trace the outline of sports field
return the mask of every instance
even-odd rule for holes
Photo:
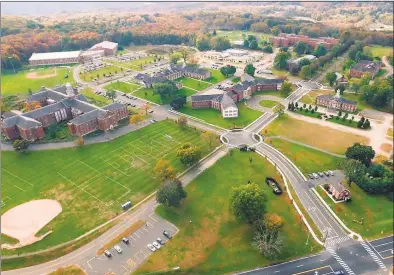
[[[21,154],[14,152],[2,152],[2,213],[15,206],[34,199],[54,199],[60,201],[64,211],[40,231],[41,234],[53,229],[52,234],[36,244],[12,251],[4,251],[3,254],[12,254],[43,249],[75,238],[122,212],[121,204],[129,200],[134,204],[140,201],[155,190],[161,183],[152,172],[153,168],[158,160],[167,159],[177,172],[182,172],[185,168],[176,156],[176,149],[187,141],[201,147],[204,156],[209,150],[199,137],[201,133],[197,130],[189,128],[182,129],[172,121],[164,121],[149,126],[109,142],[85,146],[80,148],[71,148],[47,151],[37,151]]]
[[[148,274],[155,271],[166,270],[176,266],[180,267],[184,274],[232,274],[236,271],[245,270],[315,253],[321,249],[310,236],[307,244],[308,235],[294,208],[291,203],[286,191],[280,196],[275,195],[265,181],[265,177],[274,177],[281,185],[285,189],[280,175],[273,165],[257,154],[240,152],[235,149],[232,155],[227,155],[219,160],[215,165],[205,171],[189,184],[186,188],[188,196],[179,208],[166,208],[161,205],[157,209],[157,213],[174,224],[180,229],[179,233],[158,252],[153,253],[142,267],[138,270],[137,274]],[[253,229],[251,225],[237,222],[229,209],[229,196],[232,188],[249,182],[258,184],[267,197],[266,208],[266,213],[276,213],[282,217],[284,222],[283,233],[285,240],[285,246],[282,255],[273,260],[269,260],[252,248]],[[251,164],[249,158],[253,158]]]
[[[3,72],[1,76],[1,91],[2,95],[19,94],[28,94],[29,88],[33,92],[38,91],[42,86],[51,87],[69,82],[70,84],[74,83],[72,72],[72,68],[60,67],[52,67],[48,68],[39,68],[30,70],[26,70],[18,71],[16,74],[12,71]]]

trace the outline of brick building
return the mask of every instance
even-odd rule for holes
[[[298,42],[302,41],[307,44],[314,48],[316,48],[319,44],[323,44],[324,45],[326,49],[330,49],[335,45],[339,43],[339,40],[334,38],[328,37],[310,38],[309,36],[305,35],[288,34],[284,33],[280,33],[278,37],[270,37],[270,41],[274,47],[288,47],[293,45],[297,43]]]
[[[39,102],[42,107],[32,111],[24,113],[14,113],[7,117],[1,120],[2,131],[6,138],[13,139],[22,138],[31,141],[43,138],[45,135],[44,129],[55,123],[59,123],[63,121],[68,121],[68,127],[72,135],[77,136],[82,136],[94,131],[99,130],[107,131],[118,125],[118,122],[128,116],[127,108],[125,105],[114,103],[101,108],[87,102],[87,99],[81,94],[77,94],[70,84],[62,86],[58,86],[51,89],[43,87],[40,91],[32,95],[27,101],[30,102],[34,101]]]
[[[329,192],[331,193],[335,200],[346,200],[350,199],[350,191],[347,189],[346,189],[344,185],[343,185],[339,182],[333,182],[329,184]]]
[[[357,109],[357,102],[346,99],[340,97],[339,90],[338,90],[336,95],[335,96],[329,95],[321,95],[316,97],[316,104],[319,105],[326,107],[329,109],[339,110],[349,112],[355,112]]]
[[[376,62],[365,60],[360,60],[355,66],[350,69],[350,74],[349,72],[350,77],[361,78],[364,74],[368,73],[370,74],[372,79],[374,78],[381,68],[382,64],[381,62]]]
[[[219,110],[224,118],[233,117],[238,117],[238,109],[236,103],[244,99],[250,98],[254,93],[258,91],[271,90],[276,90],[280,89],[283,80],[275,79],[255,79],[249,75],[243,75],[244,79],[249,79],[230,87],[223,90],[215,89],[211,89],[208,94],[195,95],[191,96],[192,108],[213,108]],[[232,103],[228,100],[231,99]]]

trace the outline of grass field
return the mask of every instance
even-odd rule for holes
[[[269,95],[276,96],[281,98],[285,98],[287,97],[283,95],[279,92],[281,91],[275,90],[267,90],[265,91],[257,91],[253,94],[256,95]]]
[[[249,34],[250,35],[255,35],[258,40],[264,38],[265,40],[274,35],[267,33],[256,32],[250,31],[227,31],[217,30],[217,36],[220,37],[222,36],[227,38],[231,41],[232,40],[243,40],[247,38]]]
[[[224,76],[219,70],[211,69],[206,69],[209,70],[212,74],[212,76],[204,81],[209,82],[213,84],[215,84],[224,80],[232,76]]]
[[[86,88],[84,88],[81,92],[88,100],[88,102],[100,107],[105,106],[113,102],[112,101],[112,100],[100,95],[95,94],[93,89],[88,87]]]
[[[133,83],[129,83],[117,81],[104,86],[104,89],[109,90],[117,90],[126,93],[131,93],[138,89],[142,87],[143,86]]]
[[[391,47],[385,47],[377,45],[374,45],[369,48],[371,48],[372,56],[377,56],[381,58],[381,57],[386,56],[393,55],[393,48]]]
[[[79,267],[75,265],[74,265],[63,268],[60,268],[53,272],[47,275],[85,275],[86,273]]]
[[[125,62],[113,60],[106,59],[105,62],[110,63],[114,65],[120,69],[118,66],[122,67],[125,69],[130,69],[138,71],[142,71],[140,70],[144,69],[140,67],[143,66],[153,62],[155,58],[153,56],[150,56],[139,59],[133,60],[132,60]]]
[[[171,99],[167,97],[167,98],[162,99],[159,94],[154,94],[152,88],[141,88],[132,94],[136,96],[150,101],[158,104],[162,104],[165,105],[170,103]],[[192,95],[196,93],[196,91],[184,87],[178,90],[178,95],[187,97]]]
[[[267,108],[272,108],[279,104],[281,104],[276,101],[268,100],[263,100],[259,102],[259,106],[260,105]]]
[[[263,130],[263,135],[268,136],[281,136],[316,147],[338,154],[344,154],[347,148],[357,142],[364,144],[368,144],[368,140],[364,137],[336,130],[315,124],[310,123],[292,118],[284,114],[271,123],[268,127]]]
[[[312,90],[307,94],[303,96],[300,100],[301,103],[310,104],[316,104],[316,97],[320,95],[332,95],[336,93],[334,91],[326,90]]]
[[[57,199],[63,207],[63,212],[41,230],[40,234],[53,229],[53,233],[38,243],[12,251],[7,251],[7,254],[33,251],[46,248],[73,239],[113,217],[121,212],[121,204],[129,200],[134,204],[140,201],[155,190],[161,183],[151,172],[159,159],[167,159],[177,172],[182,172],[185,168],[176,156],[176,149],[186,142],[200,146],[204,155],[208,152],[207,145],[202,142],[199,131],[189,128],[181,129],[174,122],[164,121],[149,126],[116,139],[109,142],[85,146],[80,148],[70,148],[58,150],[51,150],[50,154],[45,151],[37,151],[21,154],[14,152],[2,152],[2,213],[21,203],[35,199]]]
[[[88,82],[93,80],[96,78],[100,79],[104,78],[104,74],[108,76],[110,72],[113,76],[114,75],[121,72],[121,68],[113,66],[106,66],[93,71],[82,73],[79,76],[81,79]]]
[[[227,274],[241,270],[249,269],[291,259],[319,251],[320,247],[314,243],[315,247],[311,250],[312,238],[309,238],[309,244],[305,245],[308,235],[304,226],[299,219],[286,193],[276,197],[264,181],[266,177],[274,177],[285,189],[280,175],[271,163],[256,154],[239,152],[235,149],[232,155],[227,155],[221,159],[213,166],[205,171],[186,187],[188,196],[180,208],[166,208],[162,206],[158,206],[157,213],[177,226],[180,230],[178,234],[159,251],[150,256],[146,263],[138,270],[137,274],[145,274],[149,272],[167,269],[180,265],[183,274]],[[253,235],[253,228],[249,225],[237,222],[229,210],[229,199],[231,188],[243,184],[247,184],[249,180],[254,183],[258,184],[267,196],[266,209],[267,213],[276,213],[284,219],[283,234],[285,238],[285,247],[282,255],[274,260],[268,260],[251,247]],[[250,156],[254,161],[249,163]]]
[[[74,83],[73,75],[69,68],[64,68],[56,67],[56,75],[55,75],[55,70],[54,66],[49,68],[42,68],[30,70],[24,70],[20,71],[15,74],[13,72],[7,71],[7,73],[2,72],[1,79],[1,92],[3,96],[7,95],[16,94],[28,94],[29,88],[34,92],[38,91],[42,86],[51,87],[69,82],[70,84]],[[47,75],[47,78],[28,78],[28,73],[36,73],[40,77]],[[66,74],[69,77],[65,78]]]
[[[342,158],[337,157],[312,149],[307,147],[283,140],[277,139],[269,139],[265,140],[271,145],[276,148],[293,161],[298,168],[305,174],[326,170],[333,170],[338,169],[338,163]]]
[[[351,198],[351,202],[344,202],[335,204],[320,187],[316,187],[316,189],[321,196],[332,209],[350,229],[362,235],[363,238],[374,239],[393,234],[393,202],[388,199],[386,195],[376,195],[368,194],[357,185],[353,183],[350,188],[345,182],[346,187],[350,190]],[[358,223],[362,218],[364,219],[363,224]]]
[[[252,109],[248,108],[243,102],[237,104],[238,108],[238,112],[239,116],[236,118],[223,118],[221,112],[218,110],[209,108],[197,109],[192,108],[189,101],[185,106],[180,109],[179,111],[186,114],[203,120],[209,123],[225,128],[230,129],[234,127],[242,128],[246,126],[255,120],[262,115],[262,112]]]
[[[199,91],[201,91],[211,86],[212,85],[208,83],[203,81],[200,81],[196,79],[186,77],[183,77],[179,78],[175,81],[181,82],[185,87],[186,88],[190,88]]]

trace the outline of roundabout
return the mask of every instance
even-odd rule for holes
[[[238,130],[231,130],[222,134],[220,137],[220,141],[227,146],[231,148],[237,148],[241,146],[255,147],[262,143],[263,142],[263,138],[260,134],[256,133],[253,132],[249,130],[240,129]]]

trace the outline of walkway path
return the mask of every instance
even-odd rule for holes
[[[306,144],[295,140],[280,136],[267,136],[266,139],[279,139],[283,140],[300,145],[317,151],[323,152],[323,153],[331,155],[336,157],[345,158],[345,155],[342,155],[334,153],[331,152],[317,147]]]
[[[387,72],[385,76],[385,77],[389,77],[389,76],[393,75],[393,68],[388,59],[387,56],[383,56],[382,61],[385,65],[386,66]]]

